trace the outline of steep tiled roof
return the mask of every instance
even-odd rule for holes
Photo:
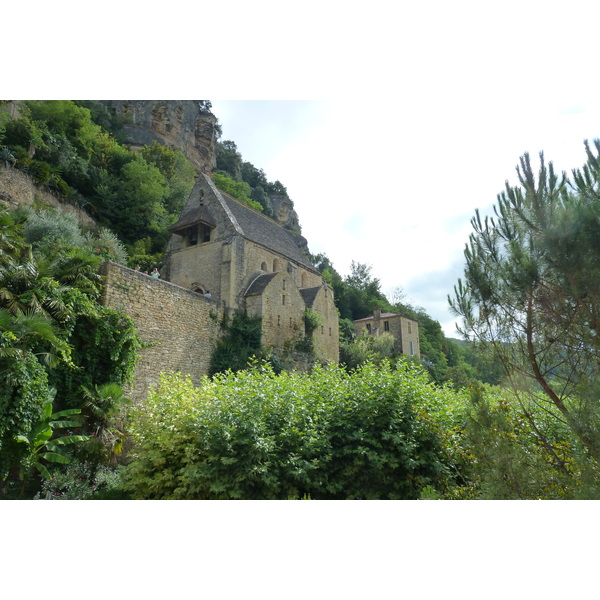
[[[216,223],[208,208],[201,204],[199,207],[194,208],[183,214],[175,224],[169,228],[170,232],[175,233],[193,225],[203,222],[211,227],[215,227]]]
[[[299,290],[305,303],[308,308],[312,307],[315,299],[318,293],[322,286],[316,286],[318,287],[304,288]]]
[[[237,201],[220,190],[220,194],[229,210],[230,210],[246,238],[268,248],[316,273],[315,268],[300,249],[294,235],[274,221]]]
[[[253,296],[262,294],[263,292],[271,281],[278,273],[270,273],[268,274],[259,275],[250,285],[248,289],[245,294],[245,296]]]

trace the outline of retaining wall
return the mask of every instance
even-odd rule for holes
[[[217,301],[171,283],[157,279],[114,263],[105,263],[102,267],[102,273],[106,278],[101,304],[122,310],[134,321],[138,334],[142,341],[153,345],[141,350],[135,372],[133,388],[127,391],[133,400],[143,400],[151,388],[157,384],[160,373],[164,371],[177,371],[191,375],[192,381],[197,384],[209,372],[210,360],[215,345],[222,334],[219,325],[223,312]]]

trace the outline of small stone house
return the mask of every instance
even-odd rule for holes
[[[228,311],[244,311],[250,316],[262,317],[262,344],[268,347],[282,348],[304,337],[304,314],[307,307],[319,314],[321,325],[311,334],[316,358],[337,363],[339,358],[338,314],[334,302],[333,292],[307,257],[307,243],[303,237],[283,227],[278,223],[217,189],[209,175],[201,173],[179,220],[170,228],[172,236],[167,248],[167,259],[163,273],[168,281],[201,294],[208,294]]]
[[[399,351],[408,356],[420,356],[419,333],[419,326],[418,321],[402,315],[394,313],[383,313],[378,308],[374,310],[373,316],[354,321],[355,330],[357,337],[374,335],[374,337],[386,332],[390,334],[395,338],[397,347]]]

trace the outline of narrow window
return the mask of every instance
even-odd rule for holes
[[[280,320],[281,319],[280,315],[278,315],[278,319],[277,324],[279,326],[281,325]]]
[[[366,324],[366,327],[369,334],[371,333],[371,326],[370,324]]]
[[[211,228],[204,224],[201,224],[200,234],[202,243],[205,243],[210,241],[211,232]]]
[[[286,288],[286,281],[284,278],[283,283],[283,290],[287,289]]]
[[[408,325],[408,332],[409,334],[412,333],[411,323],[409,320]]]
[[[324,327],[322,324],[321,329],[321,334],[324,334]]]
[[[413,341],[411,341],[409,342],[410,348],[410,355],[413,356],[414,354],[414,346]]]
[[[389,321],[384,321],[384,331],[389,331]]]
[[[333,328],[329,327],[329,335],[331,338],[332,334],[332,329]]]
[[[198,241],[198,227],[196,226],[194,227],[189,228],[188,233],[188,245],[193,246],[193,245],[197,245]]]
[[[286,297],[285,295],[282,295],[282,305],[285,305],[285,301]]]

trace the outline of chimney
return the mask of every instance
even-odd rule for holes
[[[381,317],[381,308],[377,307],[374,309],[373,315],[375,320],[379,320]]]

